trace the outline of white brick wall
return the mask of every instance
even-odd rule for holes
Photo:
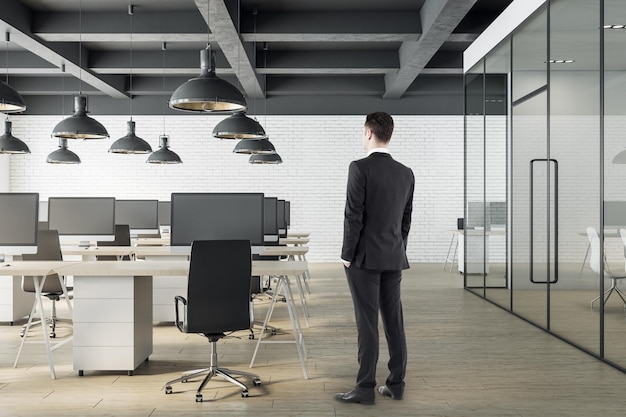
[[[165,166],[146,164],[146,155],[117,155],[106,152],[112,141],[126,134],[126,116],[92,116],[105,125],[111,136],[111,140],[69,141],[69,147],[80,156],[82,163],[76,166],[51,165],[45,162],[47,154],[56,149],[58,141],[50,137],[51,130],[62,118],[58,116],[12,116],[13,134],[27,143],[32,153],[28,155],[1,156],[10,159],[10,192],[39,192],[43,200],[53,196],[113,196],[119,198],[155,198],[168,201],[171,192],[261,192],[291,201],[292,231],[311,231],[310,252],[306,259],[318,262],[334,262],[340,256],[346,176],[349,162],[365,155],[361,147],[363,116],[260,116],[259,120],[284,161],[282,165],[252,165],[247,162],[248,156],[231,153],[237,141],[216,139],[211,136],[214,125],[222,120],[222,116],[165,116],[134,116],[137,135],[150,142],[154,149],[158,149],[158,136],[165,131],[170,137],[170,147],[182,157],[183,165]],[[416,177],[416,186],[413,222],[408,251],[410,262],[441,262],[445,256],[451,235],[445,231],[456,228],[456,219],[463,216],[463,116],[395,116],[395,130],[390,149],[396,159],[412,168]]]

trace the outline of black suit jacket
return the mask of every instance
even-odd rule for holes
[[[349,167],[345,212],[342,254],[341,258],[361,268],[377,270],[399,270],[409,268],[406,252],[406,245],[411,223],[412,206],[414,187],[414,176],[411,169],[396,161],[388,153],[374,152],[367,157],[352,162]]]

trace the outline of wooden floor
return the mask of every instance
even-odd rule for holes
[[[356,372],[356,336],[351,302],[343,271],[339,264],[311,264],[310,327],[303,330],[309,357],[305,360],[310,379],[304,380],[294,344],[263,345],[251,370],[249,364],[255,344],[244,331],[219,343],[219,361],[222,366],[258,373],[263,381],[260,387],[250,387],[250,396],[242,399],[239,389],[220,380],[210,381],[204,392],[204,403],[195,403],[196,381],[173,385],[174,393],[167,396],[162,389],[165,382],[178,376],[181,371],[201,367],[208,362],[208,344],[202,336],[181,334],[170,324],[160,324],[154,328],[154,354],[130,376],[123,372],[87,372],[80,378],[71,366],[71,342],[54,353],[58,380],[51,380],[42,344],[27,344],[19,368],[12,367],[20,341],[19,326],[0,325],[0,416],[190,416],[203,415],[226,416],[452,416],[544,417],[559,416],[623,416],[626,393],[626,375],[551,336],[462,289],[462,276],[443,270],[442,264],[417,264],[404,274],[403,298],[409,349],[409,360],[404,401],[379,397],[375,406],[347,405],[334,401],[334,393],[352,388]],[[286,306],[280,303],[275,310],[273,324],[282,329],[274,340],[291,340]],[[378,381],[383,382],[386,376],[386,346],[382,342]],[[256,318],[262,318],[269,301],[262,299],[255,303]],[[70,331],[65,323],[58,332],[59,338]],[[42,335],[33,333],[32,340],[38,340]]]

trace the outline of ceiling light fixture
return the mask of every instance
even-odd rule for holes
[[[82,163],[78,155],[68,149],[67,144],[67,138],[59,138],[59,149],[52,152],[47,156],[47,163],[56,164],[77,164]],[[63,75],[61,80],[62,82],[62,86],[61,99],[62,103],[61,108],[62,115],[64,115],[64,109],[65,75],[65,65],[64,62],[61,66],[61,71]]]
[[[213,137],[224,139],[263,139],[267,138],[265,131],[258,121],[247,116],[244,110],[234,112],[230,117],[223,120],[216,125],[213,131]],[[240,33],[240,3],[238,2],[237,16],[238,22],[237,32]],[[256,65],[256,41],[254,44],[254,52],[253,61]],[[254,21],[254,33],[256,36],[256,18]],[[238,50],[238,66],[240,65],[239,56],[239,47]]]
[[[81,161],[78,155],[68,149],[67,144],[67,138],[59,138],[59,149],[52,152],[47,156],[47,163],[56,164],[80,164]]]
[[[135,123],[132,119],[133,109],[133,76],[132,72],[133,66],[132,56],[133,50],[133,38],[132,17],[134,13],[134,5],[128,5],[128,11],[130,23],[130,56],[129,60],[130,64],[129,82],[130,110],[130,119],[127,123],[127,134],[123,137],[118,139],[110,146],[109,151],[111,153],[122,154],[142,154],[151,153],[152,149],[149,143],[135,134]]]
[[[13,88],[8,84],[9,80],[9,46],[10,34],[7,30],[5,39],[6,41],[6,65],[7,69],[6,74],[6,82],[0,80],[0,112],[7,113],[14,113],[26,110],[26,105],[21,95]]]
[[[182,163],[181,158],[174,152],[170,150],[168,144],[169,140],[169,136],[165,135],[161,135],[159,138],[160,142],[160,149],[152,153],[148,158],[146,162],[154,164],[178,164]]]
[[[254,164],[281,164],[282,160],[280,156],[276,153],[272,154],[257,154],[251,155],[249,159],[249,163]]]
[[[12,122],[7,119],[5,122],[5,133],[0,136],[0,154],[29,154],[30,151],[27,145],[21,140],[13,136],[11,130],[12,126]]]
[[[74,139],[101,139],[108,138],[109,134],[102,124],[87,115],[87,97],[82,94],[82,1],[79,1],[79,93],[74,99],[74,114],[58,123],[53,130],[52,136],[61,138]]]
[[[231,112],[246,109],[246,101],[242,93],[234,86],[228,82],[218,77],[215,73],[215,52],[211,50],[210,37],[206,48],[200,51],[200,66],[201,72],[198,77],[190,79],[177,88],[171,96],[169,102],[169,107],[179,110],[194,112]],[[207,0],[207,25],[208,33],[210,34],[209,16],[210,0]]]
[[[263,139],[267,138],[265,131],[258,121],[247,116],[243,110],[234,113],[234,114],[218,123],[213,130],[213,135],[215,138],[226,139]]]
[[[169,136],[163,134],[159,136],[160,145],[160,149],[152,153],[145,162],[155,164],[178,164],[183,163],[181,159],[176,153],[169,149]],[[162,44],[163,58],[163,73],[162,90],[165,91],[165,53],[167,45],[164,41]],[[163,115],[163,129],[165,132],[165,108],[168,106],[165,104],[162,111]]]
[[[276,153],[275,148],[271,142],[267,139],[260,139],[258,140],[243,140],[237,143],[233,151],[234,153],[245,154],[271,154]]]
[[[249,159],[249,163],[256,164],[278,164],[282,163],[282,159],[275,150],[272,152],[245,152],[248,153],[253,153]],[[267,54],[268,46],[266,41],[264,44],[264,56],[265,78],[265,88],[267,88]],[[265,119],[267,116],[267,90],[265,90],[264,107]],[[260,141],[246,141],[246,145],[249,142],[262,142]],[[268,140],[267,142],[274,148],[274,147]],[[237,152],[237,148],[236,148],[234,152]],[[239,145],[243,142],[241,142],[237,145]],[[256,9],[255,14],[256,16]],[[266,118],[265,121],[266,124]]]

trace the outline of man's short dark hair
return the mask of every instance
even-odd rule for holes
[[[390,141],[393,132],[394,126],[394,122],[392,117],[388,113],[384,112],[374,112],[370,113],[366,116],[365,127],[371,130],[380,142],[387,143]]]

